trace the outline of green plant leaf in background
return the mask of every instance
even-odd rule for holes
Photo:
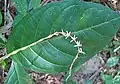
[[[99,51],[106,45],[110,42],[111,38],[113,37],[120,26],[119,21],[120,23],[120,15],[110,9],[98,4],[85,2],[80,2],[76,1],[76,2],[67,1],[64,1],[60,2],[56,2],[48,4],[37,9],[32,11],[23,18],[13,29],[13,31],[8,40],[7,45],[7,53],[16,52],[15,50],[20,50],[12,56],[12,59],[16,60],[18,64],[20,64],[26,68],[31,70],[49,73],[55,73],[67,71],[73,60],[74,59],[77,52],[77,48],[75,48],[73,43],[70,43],[70,38],[66,39],[62,36],[54,37],[50,39],[41,42],[40,40],[41,39],[46,37],[51,34],[55,32],[61,31],[61,29],[72,32],[73,35],[76,35],[81,42],[83,46],[83,50],[86,54],[85,55],[81,54],[79,56],[74,65],[74,68],[76,68],[82,64],[87,60],[97,53]],[[33,43],[35,43],[34,45],[30,46],[29,45]],[[28,48],[23,48],[26,46]]]
[[[26,14],[27,10],[27,0],[13,0],[11,1],[15,3],[16,11],[17,9],[16,13],[17,11],[17,15],[15,17],[13,24],[13,26],[17,24]]]
[[[31,78],[29,76],[21,66],[21,65],[18,64],[14,62],[12,62],[11,67],[10,69],[7,77],[4,84],[33,84],[33,82]]]
[[[118,62],[119,61],[119,57],[117,56],[113,57],[110,57],[107,61],[106,65],[109,67],[115,66]]]
[[[19,13],[24,13],[25,14],[27,10],[27,0],[11,0],[16,3],[15,4],[18,14]]]
[[[31,8],[35,9],[40,6],[40,4],[41,0],[11,0],[16,3],[15,4],[18,14],[19,13],[24,14],[28,11],[30,10],[27,10]]]
[[[114,78],[114,82],[113,80],[114,84],[120,84],[120,70],[119,70]]]
[[[0,35],[0,48],[6,47],[5,46],[6,39],[1,33]],[[0,25],[2,22],[2,15],[0,11]]]
[[[91,84],[91,81],[89,80],[84,80],[84,84]]]
[[[40,5],[41,0],[13,0],[11,1],[15,2],[15,6],[17,10],[17,16],[15,17],[14,24],[12,25],[16,25],[27,13],[28,12],[33,9],[35,9],[39,7]]]
[[[0,26],[2,22],[2,15],[0,11]]]
[[[40,5],[41,0],[27,0],[27,10],[29,11],[33,9],[35,9],[41,6]]]
[[[120,84],[120,72],[119,70],[113,79],[112,75],[103,74],[102,72],[101,77],[105,84]]]
[[[6,41],[7,41],[5,37],[4,36],[0,34],[0,48],[4,48],[5,46]]]
[[[78,84],[78,82],[77,81],[73,81],[72,78],[70,78],[66,81],[65,82],[66,78],[64,76],[64,79],[63,84]],[[65,76],[66,76],[66,75],[65,74]]]
[[[32,0],[32,5],[33,9],[35,9],[41,6],[40,5],[41,0]]]
[[[113,83],[113,79],[112,75],[109,75],[101,74],[102,80],[103,80],[105,84],[115,84]]]

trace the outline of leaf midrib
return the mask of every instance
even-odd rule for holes
[[[108,23],[115,20],[120,19],[120,15],[119,17],[112,19],[108,21],[106,21],[102,23],[95,25],[81,30],[87,30],[91,29],[94,30],[91,28],[96,28],[97,27]],[[79,31],[76,31],[72,33],[77,33],[81,31],[80,29]],[[113,23],[112,25],[114,25]]]
[[[24,50],[35,45],[36,44],[45,40],[48,40],[45,38],[51,39],[47,37],[50,37],[48,36],[43,38],[42,38],[37,41],[32,43],[28,45],[13,51],[10,53],[6,55],[12,55],[13,55],[17,53],[22,50]],[[86,30],[94,28],[98,26],[100,26],[108,23],[115,20],[120,19],[120,17],[116,17],[118,18],[115,18],[111,20],[101,23],[97,25],[92,26],[84,29],[82,30]],[[73,33],[77,33],[82,31],[80,30],[80,31],[73,32]],[[13,53],[14,54],[12,54],[12,53]]]

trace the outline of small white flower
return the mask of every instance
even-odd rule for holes
[[[78,48],[78,52],[84,54],[86,53],[82,51],[82,48]]]
[[[71,36],[71,32],[66,31],[66,32],[65,38],[66,36],[65,40],[66,39]]]
[[[72,39],[70,42],[70,43],[74,41],[76,41],[77,38],[74,34],[74,37],[71,36],[71,40]]]
[[[73,46],[76,47],[81,47],[83,45],[79,42],[81,41],[76,41],[76,45]]]
[[[66,34],[63,30],[63,28],[61,33],[64,37]]]
[[[61,33],[65,38],[66,39],[71,36],[71,32],[66,31],[65,33],[63,30],[63,28]]]

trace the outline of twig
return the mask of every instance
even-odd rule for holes
[[[91,80],[100,73],[102,68],[99,69],[88,79]]]
[[[4,27],[6,24],[6,17],[7,7],[6,9],[7,5],[7,0],[4,0]]]
[[[45,5],[50,1],[52,0],[44,0],[41,2],[41,6],[44,5]]]
[[[91,84],[93,84],[95,82],[96,78],[99,74],[101,71],[102,67],[100,68],[88,79],[91,80]]]
[[[73,66],[79,55],[79,52],[77,52],[77,53],[70,66],[68,75],[66,79],[66,81],[70,78],[72,71]]]
[[[113,52],[117,52],[120,48],[120,47],[119,45],[116,49],[115,48]]]
[[[7,12],[8,23],[1,27],[0,29],[0,33],[4,33],[8,32],[8,30],[12,27],[13,21],[13,19],[9,12],[9,9]]]

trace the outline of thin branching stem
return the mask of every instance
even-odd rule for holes
[[[116,49],[115,48],[113,52],[117,52],[120,48],[120,47],[119,45]]]
[[[4,0],[4,27],[6,24],[6,17],[7,13],[6,15],[7,9],[7,0]]]

